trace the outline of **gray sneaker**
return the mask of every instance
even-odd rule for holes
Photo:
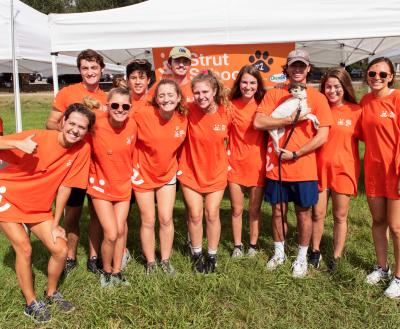
[[[47,296],[45,293],[45,300],[46,304],[52,305],[52,304],[56,305],[59,309],[61,311],[64,313],[69,313],[75,310],[75,307],[73,303],[64,299],[63,295],[58,291],[55,291],[52,296]]]
[[[102,288],[104,288],[112,286],[113,284],[111,276],[112,276],[112,273],[104,272],[102,272],[100,276],[100,284]]]
[[[124,253],[123,256],[121,264],[121,271],[123,271],[131,260],[132,260],[132,257],[128,249],[126,248]]]
[[[240,246],[235,246],[231,255],[231,258],[242,258],[243,256],[243,246],[241,243]]]
[[[246,255],[247,257],[251,258],[255,257],[258,253],[258,250],[254,248],[251,247],[250,246]]]
[[[50,321],[51,319],[51,315],[44,302],[39,300],[40,301],[34,300],[30,305],[26,305],[24,309],[24,315],[28,316],[32,318],[34,322],[39,323],[46,323]]]
[[[111,281],[113,286],[130,286],[130,282],[123,276],[121,272],[117,273],[113,273],[111,276]]]
[[[169,260],[168,259],[160,262],[160,266],[164,273],[165,273],[169,276],[173,277],[176,276],[176,272],[174,268],[171,264]]]
[[[146,274],[148,275],[155,274],[157,270],[157,266],[156,262],[148,262],[146,265]]]
[[[391,272],[389,267],[385,272],[385,270],[381,268],[383,267],[375,266],[373,271],[369,274],[367,275],[366,279],[366,283],[373,285],[377,284],[382,281],[390,279],[391,275]]]

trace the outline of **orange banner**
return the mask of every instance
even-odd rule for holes
[[[251,64],[258,68],[263,78],[265,86],[272,86],[276,83],[280,83],[285,81],[285,77],[282,73],[282,67],[286,62],[286,56],[295,47],[294,43],[284,43],[282,44],[264,44],[242,45],[224,45],[202,46],[195,46],[187,47],[192,53],[192,63],[190,71],[191,78],[198,74],[201,70],[210,69],[217,73],[224,82],[227,87],[231,87],[239,71],[242,66]],[[171,48],[153,48],[153,56],[157,81],[164,75],[170,75],[170,70],[168,64],[168,56]]]

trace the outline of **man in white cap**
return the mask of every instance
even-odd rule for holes
[[[267,181],[265,191],[265,197],[272,207],[272,227],[274,243],[274,255],[267,262],[267,269],[273,270],[284,263],[286,257],[284,251],[285,235],[287,231],[287,220],[288,202],[294,202],[297,221],[299,251],[297,257],[292,266],[293,277],[299,278],[307,275],[307,269],[308,265],[307,254],[312,232],[312,225],[311,208],[318,202],[318,182],[315,150],[325,143],[328,137],[329,127],[332,123],[332,117],[327,100],[318,90],[306,85],[307,76],[311,68],[309,55],[306,51],[299,49],[290,52],[287,57],[287,64],[283,67],[290,83],[282,88],[276,88],[268,91],[264,99],[264,104],[255,115],[254,128],[261,130],[266,130],[285,127],[285,135],[280,141],[279,150],[275,152],[270,140],[267,152]],[[306,87],[309,112],[317,117],[320,124],[318,131],[313,127],[312,122],[296,115],[297,111],[285,118],[272,118],[271,114],[275,108],[291,97],[287,87],[292,84],[302,84]],[[318,264],[321,259],[320,255],[316,255]],[[279,165],[279,155],[281,160]]]

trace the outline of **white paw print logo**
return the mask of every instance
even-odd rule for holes
[[[93,186],[90,186],[95,190],[101,193],[105,193],[104,189],[101,187],[99,187],[105,185],[105,183],[104,179],[99,179],[98,185],[99,183],[100,186],[99,186],[93,184],[95,184],[95,179],[94,177],[90,177],[89,179],[89,183]]]
[[[271,161],[271,158],[269,154],[271,154],[273,150],[272,151],[272,147],[268,147],[267,151],[266,160],[266,171],[268,172],[273,170],[274,166]]]
[[[9,209],[12,206],[8,203],[3,204],[5,205],[0,206],[0,212],[3,212]],[[4,186],[0,186],[0,202],[1,202],[3,197],[2,194],[4,194],[6,191],[6,187]]]
[[[137,179],[139,175],[139,171],[137,169],[133,168],[132,171],[133,169],[133,175],[131,176],[131,180],[132,184],[136,185],[140,185],[144,183],[144,180],[142,179],[137,180],[139,179]],[[139,165],[136,166],[139,168]]]
[[[71,159],[67,161],[66,166],[69,167],[72,165],[73,159],[72,161]]]

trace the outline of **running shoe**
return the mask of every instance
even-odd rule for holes
[[[160,266],[164,273],[165,273],[169,276],[174,277],[176,274],[176,272],[174,268],[171,264],[169,260],[168,259],[160,262]]]
[[[400,280],[396,278],[393,278],[388,287],[383,294],[387,297],[394,299],[399,299],[400,297]]]
[[[217,265],[217,255],[212,255],[208,254],[204,263],[204,271],[207,275],[209,273],[214,273],[216,269]]]
[[[231,255],[231,258],[242,258],[243,256],[243,244],[239,244],[241,245],[235,245],[233,251]]]
[[[87,260],[87,270],[95,274],[100,274],[101,272],[102,267],[102,263],[100,259],[98,259],[95,255]]]
[[[157,266],[156,262],[147,262],[146,265],[146,274],[149,275],[154,274],[157,270]]]
[[[302,278],[306,276],[307,274],[307,268],[308,266],[307,259],[302,260],[296,259],[292,265],[292,276],[295,278]]]
[[[313,268],[317,269],[320,267],[320,263],[322,259],[322,256],[319,250],[315,251],[312,251],[309,253],[308,262],[309,265],[315,267]]]
[[[126,279],[121,272],[117,273],[113,273],[111,276],[112,285],[115,286],[129,286],[130,284],[131,283],[127,280]]]
[[[68,275],[77,265],[77,261],[74,259],[67,257],[65,265],[63,272],[64,275]]]
[[[200,273],[204,273],[205,267],[204,262],[203,255],[200,251],[200,253],[194,253],[192,256],[192,263],[193,263],[192,267],[194,272]]]
[[[255,257],[258,253],[258,250],[255,248],[251,247],[250,246],[246,255],[247,257],[251,258]]]
[[[282,256],[274,254],[272,258],[267,261],[266,266],[267,270],[272,271],[276,269],[281,265],[283,264],[285,260],[285,256],[282,257]]]
[[[328,263],[327,265],[328,271],[332,274],[336,272],[337,272],[339,266],[340,260],[340,258],[332,258]]]
[[[36,323],[46,323],[50,321],[51,319],[51,315],[44,302],[39,300],[39,301],[35,300],[33,301],[32,301],[30,305],[26,305],[24,309],[24,315],[31,317]]]
[[[112,273],[110,271],[110,273],[103,271],[102,270],[100,277],[100,284],[102,288],[104,288],[109,287],[113,285],[112,277]]]
[[[390,278],[391,274],[389,267],[386,271],[381,268],[383,267],[375,266],[373,271],[369,274],[367,275],[366,279],[366,283],[373,285],[377,284],[382,281],[384,280],[388,280]]]
[[[75,307],[73,303],[69,301],[67,301],[59,291],[55,291],[52,296],[47,296],[45,293],[45,300],[46,304],[51,305],[56,305],[59,309],[61,311],[64,313],[69,313],[75,310]]]
[[[125,252],[124,252],[121,264],[121,271],[125,269],[128,264],[132,259],[132,257],[128,249],[126,248],[125,247]]]

